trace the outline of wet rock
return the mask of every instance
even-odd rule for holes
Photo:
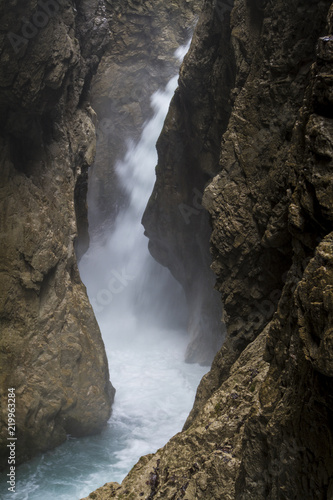
[[[87,228],[86,206],[82,198],[82,182],[94,157],[96,139],[92,112],[85,97],[85,92],[109,35],[108,27],[99,25],[97,19],[103,11],[103,2],[81,2],[77,11],[71,1],[58,3],[50,0],[48,10],[36,20],[36,1],[20,1],[1,7],[1,62],[3,70],[0,83],[1,176],[0,185],[1,240],[0,303],[1,338],[0,343],[1,387],[1,466],[7,465],[7,389],[12,386],[16,391],[16,411],[17,463],[63,442],[68,434],[80,436],[100,431],[110,416],[114,390],[109,380],[107,360],[99,329],[78,272],[74,247],[79,231],[84,234]],[[33,36],[27,37],[22,18],[35,23]],[[84,52],[95,55],[85,58]]]

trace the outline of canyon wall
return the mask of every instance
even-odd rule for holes
[[[92,83],[92,107],[96,111],[98,119],[97,134],[98,138],[95,162],[89,174],[89,183],[90,229],[92,233],[97,233],[100,240],[103,236],[103,231],[112,225],[120,209],[127,201],[126,195],[119,181],[114,168],[116,161],[123,158],[127,150],[129,140],[137,142],[140,138],[144,123],[151,118],[152,112],[150,101],[152,94],[166,85],[170,78],[177,74],[179,69],[179,62],[175,56],[175,51],[190,40],[203,0],[168,2],[160,0],[137,1],[107,0],[106,5],[106,12],[111,32],[110,40]]]
[[[93,161],[95,149],[95,115],[87,99],[92,77],[109,39],[109,27],[106,19],[103,1],[35,0],[21,0],[0,5],[1,74],[0,79],[0,141],[1,155],[0,204],[1,230],[0,261],[0,303],[1,337],[0,341],[1,391],[0,435],[1,445],[0,465],[5,466],[8,457],[7,438],[7,390],[14,387],[16,395],[15,434],[18,444],[16,451],[17,463],[63,442],[68,434],[79,436],[98,432],[109,419],[114,390],[109,380],[108,365],[99,329],[78,272],[74,247],[78,235],[87,233],[87,211],[85,200],[88,167]]]
[[[146,213],[152,253],[171,268],[169,252],[180,265],[171,270],[181,274],[182,263],[192,259],[193,248],[184,238],[167,245],[161,231],[179,231],[182,215],[179,206],[183,199],[178,194],[192,191],[194,182],[206,183],[203,200],[212,224],[211,248],[217,289],[222,296],[227,334],[225,343],[215,358],[211,369],[199,386],[194,407],[182,431],[155,454],[142,457],[121,484],[110,483],[88,496],[95,499],[124,498],[209,500],[310,498],[324,500],[333,498],[332,399],[333,352],[332,348],[333,266],[332,118],[333,8],[330,1],[292,0],[235,0],[233,9],[230,0],[206,0],[190,50],[181,69],[179,87],[172,103],[159,144],[160,157],[155,192],[158,201],[150,200]],[[201,210],[197,199],[190,204],[187,198],[187,216],[198,217]],[[174,163],[173,149],[182,153],[182,161]]]
[[[230,44],[230,26],[217,16],[217,20],[212,20],[208,11],[204,9],[193,38],[191,48],[180,72],[179,85],[171,104],[164,128],[157,144],[158,156],[158,163],[156,171],[157,179],[142,221],[149,240],[149,250],[155,259],[170,269],[172,273],[183,286],[189,306],[189,325],[190,341],[185,360],[210,364],[214,356],[221,346],[225,331],[224,326],[221,322],[222,311],[220,295],[214,290],[214,275],[210,269],[211,258],[209,250],[210,229],[208,213],[202,207],[202,197],[206,184],[219,172],[219,156],[221,136],[226,128],[231,109],[230,102],[230,93],[234,83],[234,60]],[[212,82],[219,78],[220,87],[218,92]]]

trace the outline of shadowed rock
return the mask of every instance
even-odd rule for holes
[[[87,230],[86,209],[80,186],[94,157],[95,147],[94,113],[85,99],[90,82],[109,36],[108,26],[104,16],[102,1],[81,2],[77,12],[73,2],[51,0],[36,8],[36,2],[23,0],[1,6],[1,18],[0,137],[1,160],[0,199],[1,227],[0,311],[1,331],[0,347],[1,385],[1,466],[7,465],[7,389],[16,388],[16,464],[63,442],[68,434],[80,436],[100,431],[109,418],[114,391],[109,379],[108,365],[99,329],[78,272],[74,247],[79,229],[82,234]],[[29,30],[22,20],[30,21]]]

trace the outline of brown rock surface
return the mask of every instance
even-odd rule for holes
[[[0,416],[1,466],[7,463],[7,389],[12,386],[16,391],[16,411],[17,463],[65,441],[67,433],[79,436],[99,431],[109,418],[114,391],[110,383],[103,341],[78,272],[74,248],[81,218],[81,230],[85,232],[86,206],[78,197],[95,151],[94,115],[86,100],[86,93],[109,34],[101,1],[80,2],[76,9],[73,2],[52,0],[43,3],[44,9],[33,0],[23,0],[0,5],[1,30],[0,123],[1,174],[0,185],[1,242],[0,249],[0,312],[1,328],[0,351],[1,412]]]
[[[332,174],[332,33],[333,7],[330,2],[236,0],[231,16],[229,42],[223,55],[233,68],[229,110],[220,149],[219,172],[205,190],[204,205],[210,212],[213,230],[212,234],[213,268],[217,276],[217,287],[223,298],[227,331],[226,341],[199,387],[195,404],[183,431],[155,454],[142,458],[120,485],[111,482],[90,495],[94,499],[182,498],[189,500],[239,499],[274,500],[297,498],[326,500],[333,498],[332,307],[333,287]],[[181,83],[192,69],[198,80],[207,78],[208,103],[212,103],[206,121],[215,125],[217,96],[225,95],[225,82],[212,67],[203,67],[213,49],[218,49],[220,39],[211,27],[215,17],[231,3],[226,0],[218,3],[207,1],[196,31],[204,34],[194,40],[192,50],[181,69]],[[182,107],[182,87],[180,83],[163,135],[169,133],[168,122],[174,129],[185,121],[187,129],[173,138],[173,143],[193,150],[203,137],[200,132],[201,114],[191,115],[192,98],[186,108]],[[176,172],[186,187],[187,179],[186,153]],[[206,38],[206,59],[195,61],[204,35]],[[157,239],[156,253],[168,256],[168,249]],[[171,167],[159,175],[173,180],[176,176]],[[151,228],[153,240],[160,230],[155,223]],[[167,209],[176,213],[178,203]],[[168,190],[168,196],[176,198],[175,192]],[[165,196],[161,182],[159,196]],[[197,136],[188,130],[199,130]],[[191,118],[186,123],[187,109]]]
[[[179,87],[172,101],[164,128],[157,144],[159,159],[156,171],[157,177],[154,189],[143,217],[143,223],[149,240],[149,249],[156,260],[168,267],[184,288],[189,306],[189,323],[188,328],[191,338],[186,357],[187,361],[196,361],[209,364],[222,343],[224,331],[221,321],[221,301],[219,295],[214,290],[214,276],[210,269],[209,239],[211,230],[208,215],[202,206],[201,201],[204,189],[208,181],[219,171],[218,160],[221,134],[225,131],[231,109],[229,99],[233,81],[234,58],[231,52],[229,24],[222,24],[223,19],[214,12],[214,6],[206,2],[192,41],[191,47],[180,72]],[[216,88],[211,82],[221,82],[221,92],[217,93]]]

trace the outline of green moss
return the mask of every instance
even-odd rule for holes
[[[222,409],[221,403],[219,401],[215,406],[215,408],[214,406],[215,412],[216,414],[220,414]]]

